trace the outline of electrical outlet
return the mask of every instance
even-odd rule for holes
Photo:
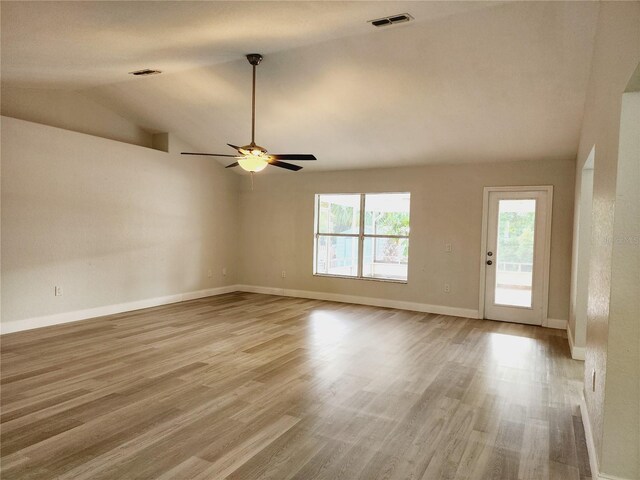
[[[55,286],[54,289],[54,295],[57,296],[62,296],[63,294],[63,290],[61,286]]]
[[[592,391],[595,392],[596,388],[596,371],[594,368],[592,371]]]
[[[228,268],[224,267],[222,269],[222,275],[225,276],[227,275],[227,269]]]
[[[286,278],[286,271],[284,270],[282,270],[281,275],[282,278]]]
[[[207,273],[208,278],[211,278],[212,276],[212,269],[209,269]]]
[[[452,244],[450,243],[446,243],[445,246],[445,252],[450,253],[452,252]]]
[[[449,283],[445,283],[444,286],[444,292],[446,293],[450,293],[451,289],[450,290],[450,285]]]

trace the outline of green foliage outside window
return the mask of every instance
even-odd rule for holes
[[[386,235],[409,236],[409,212],[366,212],[365,217],[365,225],[369,226],[368,233]],[[378,260],[396,262],[400,253],[405,259],[408,255],[408,242],[398,238],[385,239],[383,258]]]
[[[534,225],[535,219],[535,212],[501,212],[499,218],[499,236],[498,249],[500,262],[513,263],[522,263],[529,264],[533,262]]]

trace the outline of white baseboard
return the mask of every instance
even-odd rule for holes
[[[584,395],[582,391],[580,398],[580,407],[581,417],[584,429],[591,472],[594,480],[599,478],[599,470],[598,463],[592,429]]]
[[[561,319],[559,319],[547,318],[545,322],[543,322],[542,326],[547,328],[560,329],[564,330],[567,328],[567,324],[568,324],[567,320]]]
[[[573,334],[571,330],[567,324],[567,334],[572,358],[576,360],[580,360],[585,361],[585,355],[586,347],[575,347],[574,342]]]
[[[584,428],[587,447],[592,478],[595,480],[632,480],[621,477],[606,474],[600,472],[598,462],[591,424],[584,396],[582,392],[580,400],[580,409],[583,426]]]
[[[421,312],[438,314],[477,319],[482,318],[478,310],[446,306],[377,298],[357,296],[323,292],[290,289],[269,287],[248,285],[237,285],[238,291],[313,299],[382,307]],[[567,320],[549,318],[543,323],[542,327],[557,329],[566,329],[568,324]]]
[[[189,300],[201,298],[233,292],[238,290],[236,285],[226,286],[184,293],[129,302],[119,304],[109,305],[51,315],[23,319],[0,324],[1,334],[5,334],[38,328],[60,324],[79,321],[102,316],[109,315],[169,304]]]
[[[478,310],[419,303],[367,297],[321,292],[246,285],[238,285],[236,290],[248,292],[321,300],[382,307],[421,312],[455,316],[467,318],[479,318]]]
[[[77,321],[174,303],[189,300],[239,291],[339,302],[382,307],[476,319],[481,317],[478,310],[405,301],[322,292],[247,285],[231,285],[215,288],[111,305],[20,320],[0,324],[1,334],[10,333]],[[548,319],[544,326],[550,328],[566,328],[566,320]]]

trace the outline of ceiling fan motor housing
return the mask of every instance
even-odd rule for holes
[[[252,143],[243,146],[238,149],[240,152],[246,155],[250,154],[257,155],[266,155],[267,151],[264,147],[258,145],[252,142]]]

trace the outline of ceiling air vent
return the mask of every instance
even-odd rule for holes
[[[370,23],[376,27],[382,27],[411,21],[413,18],[410,14],[406,13],[401,13],[403,14],[398,14],[394,15],[373,20],[369,20],[368,23]]]
[[[148,69],[143,69],[137,71],[129,72],[129,74],[136,76],[143,76],[154,75],[162,73],[160,70]]]

